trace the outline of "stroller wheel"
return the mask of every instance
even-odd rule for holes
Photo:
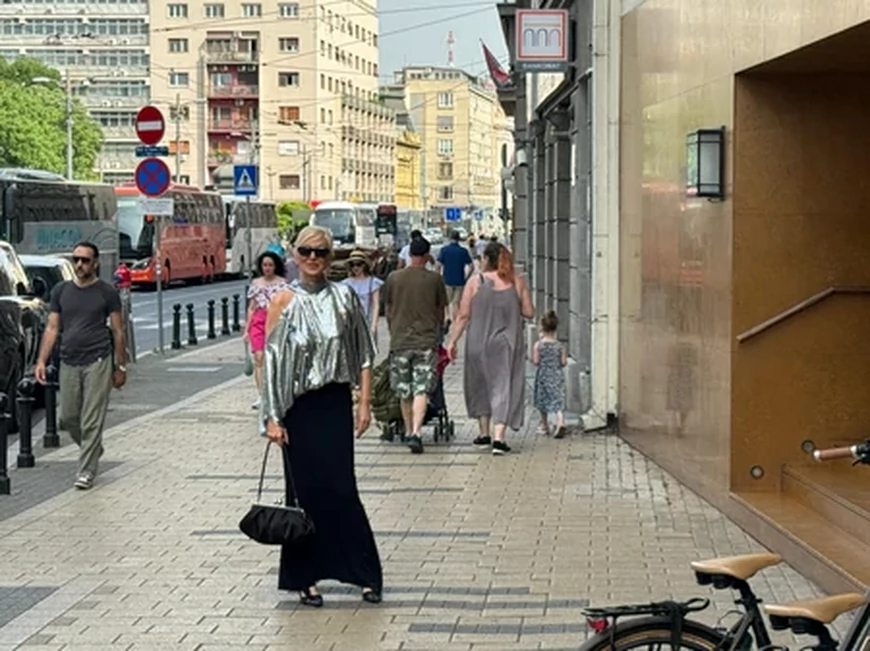
[[[438,423],[434,425],[433,430],[433,441],[436,442],[438,441],[440,436],[442,432],[441,428],[440,423]]]
[[[448,439],[451,439],[455,437],[455,425],[454,421],[450,420],[448,424],[447,431]]]

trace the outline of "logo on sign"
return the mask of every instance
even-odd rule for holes
[[[517,61],[552,62],[567,62],[567,12],[563,10],[518,10],[517,15]]]

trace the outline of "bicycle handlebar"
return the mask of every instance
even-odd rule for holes
[[[813,456],[816,461],[821,462],[839,459],[849,458],[866,463],[870,460],[870,442],[858,444],[849,447],[845,447],[822,449],[817,449],[813,451]]]

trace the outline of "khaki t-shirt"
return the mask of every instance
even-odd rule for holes
[[[444,310],[448,303],[444,284],[440,274],[418,267],[409,267],[389,274],[383,291],[390,331],[390,351],[434,350],[440,342]]]

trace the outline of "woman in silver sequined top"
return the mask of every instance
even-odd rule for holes
[[[283,447],[286,478],[291,472],[299,502],[313,520],[316,532],[301,545],[282,548],[278,588],[299,592],[302,604],[317,607],[324,603],[315,586],[318,580],[331,579],[362,587],[362,599],[375,604],[381,601],[382,569],[372,530],[358,493],[354,473],[354,432],[359,438],[370,424],[371,378],[375,347],[361,303],[352,288],[327,281],[327,273],[333,256],[331,232],[320,227],[308,226],[299,233],[293,253],[301,271],[298,280],[273,297],[268,311],[262,413],[269,439]],[[359,399],[354,412],[352,388],[359,388]]]

